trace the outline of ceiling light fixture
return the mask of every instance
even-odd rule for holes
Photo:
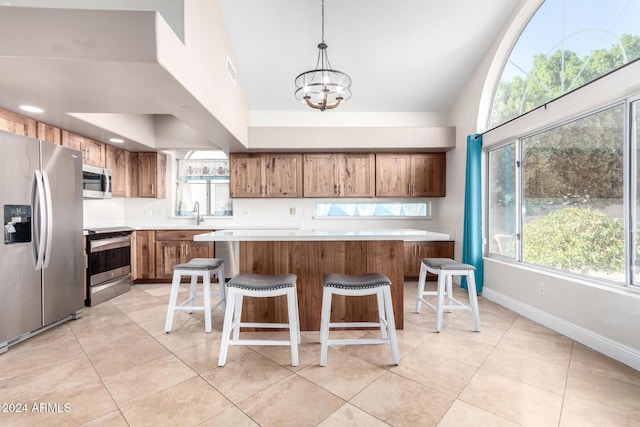
[[[119,138],[110,138],[109,141],[113,143],[124,143],[125,141],[123,139]]]
[[[318,46],[319,51],[315,69],[301,73],[295,79],[295,97],[302,102],[304,102],[312,108],[323,111],[327,109],[333,109],[337,107],[343,102],[351,98],[351,78],[346,74],[338,70],[332,69],[327,52],[327,45],[324,39],[324,0],[322,0],[322,39]]]

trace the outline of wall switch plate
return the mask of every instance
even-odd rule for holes
[[[544,282],[540,282],[539,285],[539,294],[541,295],[545,295],[546,293],[546,287]]]
[[[289,213],[291,214],[289,215],[296,215],[296,208],[294,207],[290,207]]]

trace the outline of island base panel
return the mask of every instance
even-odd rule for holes
[[[271,274],[282,274],[289,273],[297,275],[297,291],[301,331],[319,331],[323,290],[323,277],[325,273],[360,274],[371,272],[378,272],[388,276],[392,283],[391,290],[397,329],[403,329],[403,297],[404,281],[403,258],[403,241],[240,241],[240,273]],[[331,322],[376,321],[378,317],[376,296],[356,297],[333,296]],[[271,298],[245,298],[242,315],[243,322],[285,322],[287,318],[286,300],[280,296]]]

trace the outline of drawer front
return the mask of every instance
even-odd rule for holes
[[[195,235],[206,233],[214,231],[209,229],[203,229],[201,230],[156,230],[156,241],[185,241],[192,240]]]

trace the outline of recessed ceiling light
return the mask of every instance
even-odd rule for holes
[[[34,106],[26,105],[21,105],[19,108],[25,111],[31,112],[34,113],[40,113],[44,112],[44,110],[40,108]]]
[[[110,138],[109,141],[115,143],[124,143],[125,141],[123,139],[119,138]]]

